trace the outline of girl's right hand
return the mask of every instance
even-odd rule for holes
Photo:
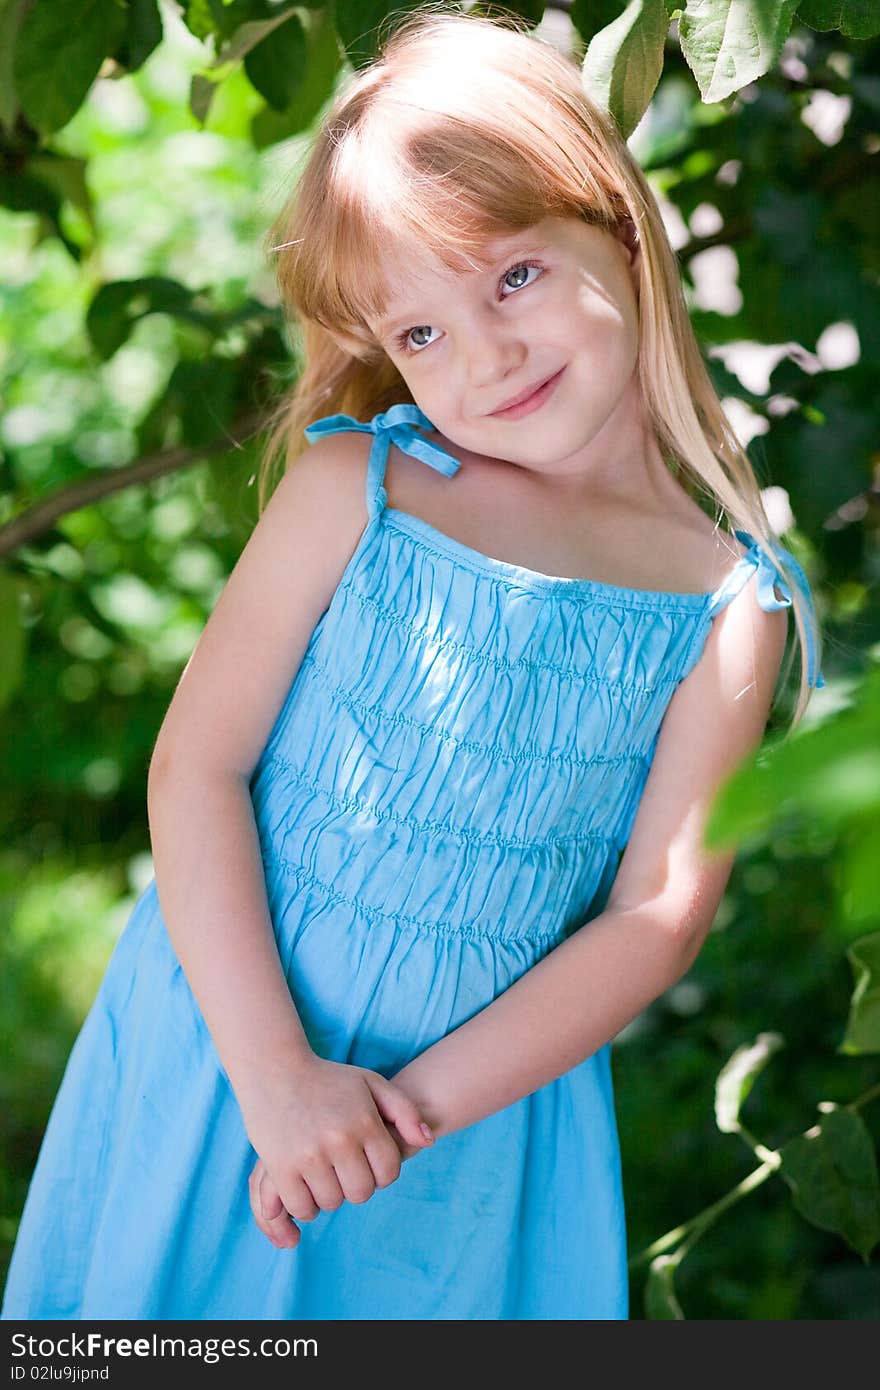
[[[297,1066],[292,1080],[288,1082],[282,1105],[254,1128],[251,1139],[282,1207],[296,1221],[312,1221],[320,1210],[335,1210],[346,1200],[359,1204],[397,1179],[401,1165],[401,1149],[384,1122],[393,1124],[405,1142],[423,1148],[434,1141],[419,1128],[425,1121],[417,1106],[400,1088],[376,1071],[348,1064],[337,1063],[313,1055]],[[254,1191],[252,1174],[251,1197],[259,1202],[259,1191]]]

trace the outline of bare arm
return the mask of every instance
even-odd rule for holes
[[[399,1174],[400,1152],[384,1121],[387,1117],[417,1140],[420,1117],[411,1101],[384,1076],[317,1057],[309,1045],[286,981],[274,937],[249,783],[319,617],[326,610],[367,520],[364,498],[367,441],[355,434],[318,442],[281,481],[258,522],[183,673],[157,739],[148,777],[148,808],[158,895],[167,931],[241,1109],[248,1136],[284,1195],[287,1210],[305,1220],[346,1200],[364,1200]]]
[[[360,466],[352,450],[336,439],[307,452],[279,483],[240,557],[185,668],[158,735],[149,769],[147,799],[157,889],[168,932],[247,1120],[261,1107],[279,1076],[311,1053],[284,978],[271,923],[248,782],[318,619],[326,607],[366,519],[358,504]]]
[[[711,926],[732,869],[735,853],[712,853],[701,844],[710,801],[725,778],[761,741],[785,645],[786,614],[760,609],[751,583],[716,619],[699,663],[677,690],[666,713],[633,831],[604,911],[557,946],[487,1007],[403,1067],[394,1077],[420,1105],[437,1136],[460,1129],[535,1091],[592,1055],[691,967]],[[404,1145],[404,1157],[416,1151]]]
[[[268,908],[260,852],[247,779],[231,771],[185,762],[176,768],[154,758],[148,785],[148,806],[157,890],[170,937],[237,1098],[252,1140],[260,1128],[260,1120],[284,1085],[294,1081],[300,1065],[313,1055],[295,1008],[281,966]]]

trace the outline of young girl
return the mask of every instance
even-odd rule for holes
[[[724,417],[692,337],[674,257],[649,187],[612,123],[585,98],[575,65],[516,23],[434,10],[410,15],[335,102],[273,237],[284,300],[303,328],[304,370],[278,418],[267,457],[283,442],[290,465],[273,491],[264,472],[261,516],[176,690],[150,762],[148,803],[156,876],[135,906],[68,1063],[31,1185],[5,1293],[5,1318],[306,1319],[626,1319],[628,1312],[625,1223],[610,1063],[612,1037],[693,964],[724,891],[734,859],[702,848],[704,814],[720,782],[760,742],[783,658],[789,608],[806,655],[796,719],[821,675],[810,591],[795,558],[773,540],[754,476]]]

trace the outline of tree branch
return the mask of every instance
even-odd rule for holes
[[[146,482],[164,474],[179,470],[205,458],[241,447],[265,427],[265,418],[257,414],[243,416],[215,440],[198,446],[161,450],[143,457],[128,465],[89,476],[72,484],[60,488],[0,528],[0,556],[6,555],[48,530],[60,517],[134,484]]]

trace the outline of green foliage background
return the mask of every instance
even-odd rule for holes
[[[46,1118],[70,1048],[117,935],[152,872],[145,804],[150,750],[178,677],[255,520],[259,413],[297,364],[259,244],[335,84],[373,53],[378,25],[407,8],[377,1],[289,6],[277,0],[47,0],[0,0],[0,392],[0,694],[3,760],[0,781],[0,1127],[0,1233],[7,1258]],[[751,456],[763,486],[781,489],[793,515],[784,537],[808,571],[826,633],[823,689],[794,740],[783,741],[787,697],[780,701],[761,755],[733,781],[718,805],[714,831],[739,843],[738,863],[705,950],[689,975],[616,1039],[615,1073],[632,1257],[633,1317],[868,1318],[880,1313],[880,1199],[877,1192],[880,890],[874,861],[880,817],[880,578],[878,410],[880,119],[877,20],[856,0],[709,0],[678,6],[658,0],[575,0],[570,10],[588,89],[612,109],[675,221],[692,316],[720,394],[749,426]],[[764,378],[736,373],[725,350],[743,341],[779,347]],[[754,1174],[758,1163],[770,1173],[714,1220],[661,1240]],[[734,288],[719,308],[700,288],[716,250]],[[776,1040],[747,1054],[746,1083],[716,1082],[727,1062],[762,1034]],[[545,7],[536,1],[507,7],[537,24]],[[811,1197],[809,1163],[822,1179]]]

